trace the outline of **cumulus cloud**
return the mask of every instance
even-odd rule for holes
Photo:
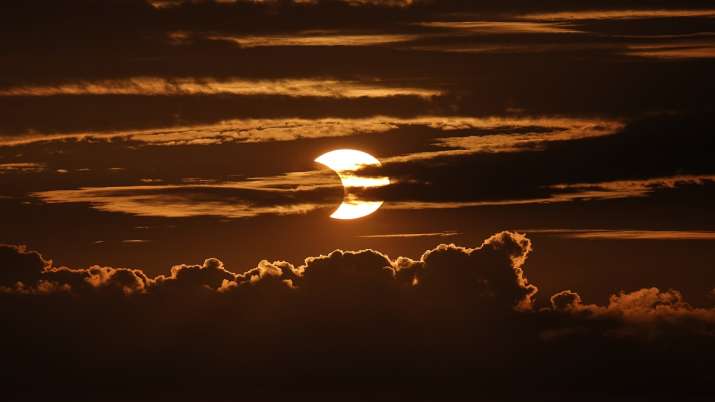
[[[622,291],[611,296],[607,305],[603,306],[584,303],[579,293],[569,290],[565,290],[554,295],[550,298],[552,310],[574,316],[571,325],[585,325],[607,321],[613,324],[605,331],[606,335],[618,337],[651,337],[691,334],[710,336],[715,335],[715,309],[709,308],[694,307],[685,301],[683,296],[679,291],[671,289],[665,291],[652,287],[629,292]]]
[[[26,246],[0,245],[0,260],[3,265],[0,276],[0,291],[7,293],[18,293],[37,294],[59,292],[85,293],[94,290],[113,292],[118,292],[125,294],[144,292],[153,281],[140,270],[134,269],[118,268],[95,266],[85,269],[73,269],[65,267],[54,267],[51,260],[46,260],[39,252],[26,250]]]
[[[13,370],[4,380],[11,395],[25,395],[20,400],[42,399],[43,389],[92,400],[110,387],[117,390],[104,400],[129,400],[128,389],[118,383],[132,380],[132,390],[150,399],[168,392],[164,381],[145,381],[161,373],[181,383],[175,399],[223,400],[228,393],[219,384],[242,380],[254,385],[263,399],[272,398],[274,389],[300,390],[316,401],[326,394],[325,378],[330,378],[328,391],[352,389],[378,393],[387,378],[400,395],[419,401],[423,392],[458,393],[478,385],[483,392],[505,394],[498,384],[508,383],[527,366],[534,372],[523,379],[525,389],[514,391],[522,397],[555,392],[566,384],[573,393],[588,392],[591,386],[582,383],[582,375],[601,380],[616,371],[631,383],[659,376],[653,368],[679,361],[697,363],[680,367],[690,388],[710,384],[696,369],[711,357],[715,310],[689,305],[678,291],[649,288],[613,295],[606,306],[587,304],[575,291],[563,291],[551,297],[551,307],[537,308],[536,287],[527,279],[525,262],[532,250],[531,240],[516,232],[501,232],[474,248],[443,244],[424,252],[419,258],[391,257],[376,250],[342,251],[307,258],[298,266],[285,261],[262,261],[247,271],[232,270],[213,257],[200,264],[175,265],[165,274],[150,278],[141,270],[95,266],[84,269],[58,267],[38,253],[19,246],[0,245],[0,308],[3,332],[13,347],[6,353],[5,362]],[[651,359],[658,364],[639,368],[637,376],[610,366],[615,358],[629,366]],[[663,385],[668,392],[685,384],[672,376]],[[617,389],[625,384],[603,381],[601,389]],[[26,388],[28,378],[44,387]],[[665,390],[653,388],[650,392],[658,395]],[[558,385],[550,376],[559,372]],[[241,393],[254,395],[251,386]]]
[[[460,247],[453,244],[442,244],[424,252],[419,258],[398,257],[394,258],[375,250],[347,251],[337,250],[326,255],[306,258],[300,266],[284,261],[260,261],[256,267],[243,272],[232,272],[218,258],[208,258],[201,264],[172,266],[168,273],[150,277],[141,270],[95,266],[84,269],[56,267],[39,253],[22,246],[0,245],[0,288],[4,294],[20,294],[31,295],[61,293],[81,295],[111,294],[129,296],[172,294],[179,295],[200,292],[228,297],[250,297],[250,289],[268,289],[281,297],[298,297],[313,308],[318,304],[329,303],[343,306],[373,304],[378,308],[395,308],[379,304],[419,301],[413,308],[442,306],[453,310],[457,315],[477,311],[510,311],[568,315],[573,317],[568,323],[612,321],[618,325],[605,335],[652,335],[667,329],[694,328],[705,334],[715,333],[715,310],[690,306],[679,291],[648,288],[612,295],[607,305],[586,304],[576,291],[566,290],[550,296],[550,308],[543,310],[534,309],[538,288],[527,279],[525,263],[532,250],[532,242],[525,235],[514,232],[502,232],[492,236],[475,248]]]
[[[302,265],[296,266],[284,261],[262,261],[254,268],[242,273],[230,272],[219,259],[209,258],[199,265],[177,265],[172,267],[169,273],[150,278],[142,270],[94,266],[87,269],[75,269],[53,266],[38,253],[19,246],[0,246],[1,256],[10,269],[3,270],[2,285],[7,293],[15,289],[26,292],[34,287],[82,292],[92,289],[103,290],[119,290],[125,294],[159,292],[169,289],[177,290],[202,289],[218,292],[242,291],[242,285],[257,285],[264,281],[274,280],[283,284],[283,290],[296,289],[305,294],[325,295],[329,293],[345,295],[350,288],[359,301],[359,294],[366,289],[391,288],[405,284],[435,300],[443,296],[442,292],[447,291],[462,301],[473,299],[483,303],[509,308],[530,309],[537,288],[529,283],[522,268],[531,248],[531,242],[524,236],[516,233],[504,232],[488,238],[479,248],[467,248],[444,244],[426,252],[416,261],[403,256],[394,260],[375,250],[349,251],[337,250],[324,256],[306,258]],[[46,288],[48,283],[54,284],[53,288]]]

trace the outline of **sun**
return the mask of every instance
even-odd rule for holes
[[[363,200],[351,190],[355,188],[368,188],[385,186],[390,184],[390,179],[384,176],[376,177],[361,176],[355,172],[365,167],[372,166],[381,166],[379,160],[367,153],[358,150],[348,149],[339,149],[324,154],[314,160],[328,167],[338,174],[344,189],[344,198],[342,203],[330,216],[331,218],[345,220],[355,219],[367,216],[375,212],[383,205],[384,201],[373,201]]]

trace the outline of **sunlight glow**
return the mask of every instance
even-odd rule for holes
[[[360,218],[371,214],[382,206],[383,201],[370,201],[362,200],[356,195],[350,192],[350,188],[369,188],[389,185],[390,181],[388,177],[371,177],[361,176],[355,173],[359,169],[370,166],[381,166],[380,162],[371,155],[361,151],[346,149],[341,149],[326,153],[314,160],[328,167],[337,173],[341,180],[345,193],[344,199],[340,206],[332,213],[331,218],[344,220]]]

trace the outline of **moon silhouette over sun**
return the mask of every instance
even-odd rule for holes
[[[368,166],[381,166],[380,161],[368,153],[351,149],[339,149],[324,154],[315,159],[315,161],[333,170],[340,178],[344,191],[344,197],[342,202],[339,206],[329,217],[336,219],[347,220],[360,218],[372,214],[380,208],[384,201],[363,200],[351,190],[358,188],[369,188],[390,185],[389,177],[375,177],[361,176],[356,173],[359,169]]]

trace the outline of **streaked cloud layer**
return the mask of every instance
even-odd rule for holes
[[[208,36],[207,39],[234,43],[244,48],[262,47],[269,46],[275,47],[280,46],[286,47],[305,46],[374,46],[390,44],[396,44],[417,39],[420,36],[405,34],[382,34],[378,33],[370,34],[349,34],[327,31],[309,31],[288,35],[270,35],[260,36],[254,35],[232,36]]]
[[[454,231],[443,231],[439,232],[417,233],[398,233],[380,234],[364,235],[358,236],[361,238],[376,239],[380,239],[399,238],[406,239],[428,237],[451,237],[460,235],[461,233]]]
[[[190,144],[203,145],[240,142],[290,141],[309,138],[325,138],[384,133],[404,126],[422,126],[437,129],[446,132],[473,129],[509,129],[514,130],[537,126],[538,131],[553,130],[553,133],[512,136],[506,135],[463,138],[444,138],[438,145],[445,147],[460,147],[477,151],[498,152],[512,150],[549,141],[558,141],[611,134],[623,126],[619,121],[611,120],[557,118],[501,117],[437,116],[420,116],[412,118],[399,118],[387,116],[377,116],[367,118],[269,119],[228,120],[214,125],[179,127],[171,129],[126,131],[120,132],[63,134],[53,135],[29,135],[18,137],[0,137],[0,145],[13,145],[52,140],[83,139],[87,138],[100,139],[125,138],[137,142],[155,145],[183,145]]]
[[[607,240],[715,240],[715,231],[698,231],[676,230],[628,230],[606,229],[521,229],[518,231],[527,233],[540,234],[545,234],[554,236],[574,239]]]
[[[534,22],[512,21],[435,21],[419,23],[422,26],[432,28],[448,29],[472,33],[493,34],[537,33],[580,33],[580,31],[574,29],[567,25],[561,24]]]
[[[151,216],[173,218],[200,216],[215,216],[227,218],[247,218],[262,215],[284,215],[303,214],[320,209],[328,209],[337,205],[333,190],[341,188],[336,178],[330,178],[327,172],[297,172],[282,176],[252,179],[242,182],[230,182],[198,185],[194,184],[176,185],[154,185],[86,188],[37,192],[32,195],[47,204],[76,203],[86,204],[99,211],[124,213],[140,216]],[[397,195],[384,205],[383,209],[404,210],[449,209],[494,206],[509,206],[551,204],[579,201],[596,201],[646,197],[657,191],[672,190],[685,185],[701,185],[715,182],[715,175],[702,176],[677,176],[637,180],[628,180],[593,183],[561,184],[549,186],[547,190],[551,193],[548,197],[513,199],[454,201],[446,200],[438,202],[415,199],[402,199]],[[388,196],[390,187],[386,186]]]
[[[711,18],[715,17],[715,10],[711,9],[627,9],[613,10],[603,9],[601,10],[561,11],[559,12],[525,14],[518,17],[522,19],[541,21],[567,21],[590,20],[617,20],[640,19],[667,18],[690,17],[704,17]]]
[[[166,79],[158,77],[138,77],[130,79],[89,81],[48,86],[28,86],[0,89],[0,96],[42,96],[65,95],[195,95],[218,94],[251,95],[279,95],[295,97],[307,96],[316,97],[350,98],[371,97],[406,96],[428,97],[442,95],[441,91],[428,89],[384,86],[379,83],[341,81],[328,79],[296,79],[262,80],[230,79],[217,80],[212,78],[188,78]]]

